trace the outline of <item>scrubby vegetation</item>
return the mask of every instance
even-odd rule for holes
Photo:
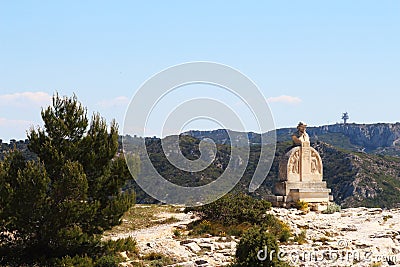
[[[190,235],[201,235],[208,234],[216,236],[232,235],[241,237],[237,250],[235,258],[235,266],[284,266],[278,260],[275,255],[272,259],[263,261],[258,260],[257,255],[258,251],[266,245],[278,252],[278,242],[287,242],[291,236],[290,228],[284,223],[272,215],[267,213],[272,204],[264,200],[258,200],[241,193],[236,194],[232,193],[226,195],[215,202],[199,207],[186,209],[189,211],[194,211],[198,213],[201,219],[189,225]]]
[[[301,233],[294,236],[294,242],[296,242],[301,245],[302,244],[308,243],[307,242],[307,234],[306,230],[302,230]]]
[[[335,203],[330,203],[329,205],[328,203],[327,209],[323,211],[322,212],[322,213],[327,214],[332,214],[336,212],[340,212],[341,211],[341,207]]]
[[[276,266],[274,267],[283,266],[290,266],[284,262],[280,261],[277,256],[279,252],[279,246],[275,236],[266,228],[257,226],[248,230],[242,237],[237,247],[235,255],[235,262],[232,266],[243,267],[255,267]]]
[[[265,220],[266,213],[271,207],[271,203],[264,200],[258,200],[242,193],[236,194],[228,194],[214,202],[200,207],[186,209],[198,212],[203,219],[211,221],[217,221],[224,225],[232,225],[247,222],[251,224],[258,224]]]
[[[305,201],[300,201],[300,200],[296,202],[296,208],[304,212],[308,212],[309,210],[309,203]]]

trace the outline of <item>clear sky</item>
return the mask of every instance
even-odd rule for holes
[[[33,125],[41,125],[40,108],[50,103],[50,96],[57,90],[62,96],[76,94],[90,112],[99,111],[108,121],[115,117],[122,126],[125,111],[130,99],[141,84],[152,75],[172,65],[190,61],[214,61],[234,67],[252,79],[259,87],[270,103],[277,127],[295,126],[300,119],[311,125],[321,125],[339,122],[342,111],[348,111],[351,123],[400,122],[400,1],[239,1],[170,1],[97,1],[0,1],[0,139],[7,141],[12,138],[26,139],[26,129]],[[224,95],[219,92],[210,90],[210,97]]]

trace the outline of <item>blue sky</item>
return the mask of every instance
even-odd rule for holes
[[[189,61],[212,61],[228,65],[241,71],[255,82],[268,100],[275,119],[276,127],[294,126],[300,119],[312,126],[338,122],[342,112],[348,111],[352,123],[399,122],[400,76],[400,1],[242,1],[238,3],[229,1],[0,1],[0,139],[7,141],[11,138],[24,139],[29,125],[41,125],[40,108],[49,104],[49,98],[56,90],[62,95],[76,94],[81,102],[92,112],[99,111],[108,121],[115,117],[122,126],[126,107],[137,89],[149,77],[170,66]],[[213,97],[224,97],[220,91],[205,90]]]

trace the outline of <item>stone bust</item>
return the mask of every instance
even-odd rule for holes
[[[292,134],[293,146],[299,146],[304,142],[309,142],[309,137],[307,133],[306,134],[306,129],[307,125],[300,121],[297,127],[297,131],[296,132]]]

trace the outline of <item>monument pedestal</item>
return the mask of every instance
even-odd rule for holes
[[[279,169],[279,181],[275,185],[273,191],[275,195],[267,197],[267,200],[271,202],[274,206],[283,207],[292,207],[299,201],[304,201],[309,203],[317,209],[319,205],[325,205],[334,200],[330,194],[331,190],[327,188],[327,184],[323,179],[323,167],[321,158],[319,154],[315,149],[311,147],[309,141],[301,142],[301,146],[294,147],[283,156],[280,162]]]

